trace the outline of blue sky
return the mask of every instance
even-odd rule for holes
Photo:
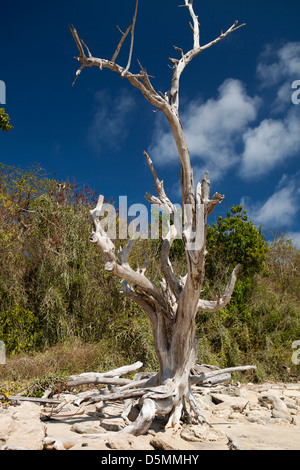
[[[68,26],[73,23],[95,57],[110,59],[121,37],[116,25],[125,30],[131,22],[136,0],[117,0],[108,2],[103,0],[58,0],[47,1],[28,0],[1,3],[0,79],[6,83],[6,110],[10,116],[15,129],[0,135],[0,162],[25,168],[37,162],[52,176],[60,180],[74,179],[80,184],[86,184],[118,203],[119,196],[127,195],[130,203],[145,203],[144,194],[152,190],[153,180],[142,152],[147,149],[171,200],[180,203],[178,158],[166,121],[161,113],[153,113],[153,107],[126,80],[107,70],[85,69],[72,87],[78,63],[74,58],[78,52]],[[201,43],[208,43],[237,20],[246,25],[216,45],[200,54],[182,74],[180,112],[190,150],[195,179],[201,179],[205,170],[209,170],[213,192],[218,191],[226,196],[214,217],[236,204],[243,203],[253,221],[264,228],[267,238],[277,231],[287,232],[296,243],[300,245],[300,105],[292,103],[292,83],[300,79],[300,8],[298,0],[272,1],[194,0],[194,7],[201,25]],[[140,0],[131,71],[138,72],[137,58],[153,77],[154,87],[164,93],[169,90],[171,77],[168,57],[178,57],[173,45],[181,47],[186,52],[192,45],[192,34],[188,24],[190,20],[187,9],[179,7],[181,0]],[[120,65],[126,66],[129,44],[128,37],[118,58]]]

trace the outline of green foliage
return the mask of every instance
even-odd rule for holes
[[[5,343],[7,352],[14,354],[16,354],[22,351],[28,351],[37,347],[41,339],[40,337],[38,325],[38,320],[31,311],[23,308],[17,305],[10,310],[1,312],[0,319],[0,339]]]
[[[59,184],[53,179],[47,178],[39,168],[25,170],[0,165],[0,340],[4,341],[9,354],[32,352],[71,343],[99,345],[101,368],[109,368],[140,359],[151,370],[157,367],[150,322],[141,309],[122,294],[118,280],[105,271],[101,255],[88,240],[90,229],[90,209],[95,206],[95,196],[89,188],[80,188],[74,183]],[[234,206],[225,218],[220,217],[207,231],[206,277],[202,297],[212,300],[222,293],[236,264],[242,264],[232,299],[225,309],[212,314],[200,313],[197,317],[199,361],[214,364],[220,367],[254,364],[258,366],[256,377],[260,379],[278,375],[283,364],[291,367],[292,342],[300,338],[299,283],[300,253],[285,237],[278,237],[268,246],[261,232],[249,219],[242,206]],[[161,279],[158,261],[161,245],[161,240],[138,240],[131,253],[130,262],[133,267],[142,266],[146,259],[150,260],[147,272],[156,283]],[[170,255],[175,273],[185,275],[186,261],[182,240],[174,240]]]
[[[47,179],[39,169],[25,171],[0,165],[0,317],[4,321],[16,311],[31,311],[35,320],[34,327],[39,341],[33,341],[28,326],[28,340],[25,344],[23,339],[18,335],[12,322],[9,323],[10,332],[15,338],[7,345],[8,352],[14,352],[41,347],[51,346],[77,338],[91,342],[104,342],[113,350],[135,361],[137,357],[151,364],[155,359],[151,336],[151,328],[144,313],[120,293],[120,283],[105,271],[102,260],[102,256],[88,240],[91,228],[89,211],[95,204],[95,197],[89,188],[78,188],[76,184],[65,183],[63,191],[55,180]],[[137,249],[132,256],[137,258],[132,262],[140,262],[147,253]],[[8,335],[3,339],[7,343]]]
[[[244,276],[250,276],[263,270],[265,264],[267,251],[267,245],[260,229],[255,226],[248,218],[247,211],[240,205],[232,207],[226,218],[219,217],[217,223],[208,227],[207,234],[207,248],[209,252],[207,271],[217,269],[209,260],[214,258],[221,259],[228,267],[232,268],[238,263],[242,264]]]
[[[46,390],[51,389],[53,394],[61,392],[67,388],[67,375],[65,371],[60,371],[58,372],[51,372],[47,374],[36,379],[31,380],[26,389],[26,396],[42,397]]]
[[[266,258],[268,251],[268,246],[260,229],[255,226],[249,219],[247,212],[241,205],[232,207],[226,218],[220,216],[217,222],[207,228],[207,246],[208,254],[206,264],[206,281],[204,289],[204,295],[208,296],[217,295],[224,290],[233,269],[237,264],[241,264],[242,268],[239,274],[234,293],[229,308],[240,311],[246,308],[256,279],[256,275],[260,273],[267,275],[266,264]]]
[[[254,274],[252,279],[249,275],[244,279],[238,281],[232,300],[224,310],[211,314],[200,314],[197,323],[199,340],[199,354],[204,354],[205,361],[222,367],[235,366],[242,364],[257,364],[257,370],[255,374],[257,380],[275,379],[280,378],[286,379],[284,366],[289,367],[295,374],[299,373],[299,367],[293,364],[291,358],[293,352],[292,343],[300,338],[300,303],[299,280],[300,253],[287,238],[282,237],[269,244],[266,258],[258,272]],[[249,284],[244,290],[245,283]],[[268,276],[264,275],[267,270]]]
[[[10,123],[10,119],[7,113],[5,113],[5,109],[4,108],[0,108],[0,129],[3,131],[10,131],[13,127]]]

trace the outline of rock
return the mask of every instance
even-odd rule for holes
[[[284,396],[286,396],[290,398],[293,398],[300,401],[300,388],[296,389],[290,388],[288,388],[284,390]]]
[[[73,446],[69,449],[70,451],[95,450],[107,451],[109,449],[108,448],[105,441],[98,440],[92,439],[86,439],[82,438]]]
[[[290,413],[292,409],[293,410],[296,412],[295,414],[298,412],[300,412],[300,406],[295,403],[297,402],[293,399],[288,397],[284,397],[284,402],[290,411]]]
[[[300,426],[300,415],[295,415],[297,416],[293,416],[292,420],[292,424],[297,425],[295,426]]]
[[[283,422],[290,423],[292,422],[292,415],[289,413],[281,410],[281,411],[274,409],[272,411],[272,418],[279,419],[283,421]]]
[[[246,418],[245,418],[244,414],[242,414],[238,412],[232,411],[228,417],[228,419],[241,422],[245,422]]]
[[[250,406],[257,405],[258,403],[257,392],[256,394],[255,390],[248,389],[245,387],[241,389],[241,397],[242,397],[248,400]]]
[[[110,449],[119,450],[154,450],[153,446],[149,442],[151,438],[150,436],[141,436],[137,437],[130,434],[124,434],[113,436],[109,436],[107,441],[107,445]]]
[[[228,419],[231,414],[232,414],[233,410],[231,407],[224,403],[220,403],[220,404],[214,406],[214,407],[212,410],[212,414],[217,417],[220,418],[224,419]]]
[[[211,396],[214,403],[219,404],[223,403],[231,408],[236,411],[243,411],[246,406],[247,406],[248,402],[249,401],[245,398],[241,397],[233,396],[217,393],[212,393]]]
[[[277,396],[273,395],[273,393],[263,393],[259,398],[263,406],[268,405],[266,406],[270,405],[272,412],[272,418],[279,419],[283,421],[283,422],[290,423],[292,422],[292,416],[286,404],[282,399]]]
[[[155,436],[151,438],[150,443],[154,449],[161,450],[169,451],[182,450],[195,450],[195,447],[190,444],[181,438],[164,431],[164,432],[158,432]]]
[[[125,427],[124,420],[121,418],[117,418],[113,419],[109,418],[107,419],[103,419],[101,422],[101,428],[105,428],[103,429],[107,431],[116,432],[121,430]]]
[[[73,438],[67,438],[45,437],[43,441],[43,449],[46,450],[68,450],[75,446],[79,440],[80,439],[75,437]]]
[[[228,443],[227,443],[229,450],[244,450],[244,449],[234,436],[230,435],[228,435]]]
[[[186,426],[181,433],[181,438],[187,441],[192,442],[215,442],[224,439],[225,435],[220,431],[212,427],[204,425],[195,425],[191,426]]]
[[[7,448],[13,448],[11,447],[33,450],[43,450],[43,440],[45,436],[45,428],[40,419],[40,407],[38,404],[27,402],[23,402],[16,407],[10,407],[4,415],[0,414],[0,435],[1,443]]]
[[[271,417],[271,413],[266,411],[267,412],[259,411],[250,411],[246,413],[246,417],[249,422],[258,424],[265,425],[270,422]]]
[[[86,422],[82,422],[80,423],[76,423],[71,426],[70,430],[79,434],[97,434],[106,433],[106,430],[98,424]]]
[[[286,404],[282,399],[275,397],[274,397],[272,402],[273,408],[274,410],[281,411],[287,413],[289,413],[288,408]]]

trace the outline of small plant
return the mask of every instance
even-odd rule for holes
[[[16,354],[22,351],[25,351],[35,347],[39,340],[40,334],[38,327],[38,320],[31,311],[20,306],[17,305],[8,310],[1,312],[0,321],[0,339],[5,343],[7,351],[12,354]]]
[[[41,377],[35,379],[30,382],[26,390],[26,395],[40,398],[47,390],[51,389],[51,395],[62,392],[67,389],[67,382],[66,384],[67,372],[62,371],[55,372],[49,373]]]
[[[10,131],[13,127],[10,123],[10,119],[7,113],[5,113],[5,109],[4,108],[0,108],[0,129],[3,131]]]

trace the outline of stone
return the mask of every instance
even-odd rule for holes
[[[246,413],[246,417],[249,422],[258,424],[265,425],[270,422],[271,417],[271,413],[260,411],[256,410],[258,411],[250,411]]]
[[[212,414],[217,417],[219,418],[226,419],[232,414],[233,410],[231,407],[224,403],[221,403],[217,405],[212,409]]]
[[[295,403],[297,402],[293,399],[288,397],[284,397],[284,402],[291,413],[292,410],[294,410],[296,411],[295,415],[298,412],[300,412],[300,406]]]
[[[115,432],[122,430],[125,426],[124,421],[122,418],[116,418],[114,419],[110,418],[106,418],[108,419],[103,419],[101,422],[101,428],[104,428],[106,431]]]
[[[68,450],[73,451],[82,451],[86,450],[90,451],[93,450],[108,451],[108,446],[107,448],[106,442],[100,440],[92,439],[83,439],[83,438],[80,440],[73,446]]]
[[[98,424],[86,422],[82,422],[80,423],[76,423],[71,426],[70,430],[76,433],[81,434],[97,434],[106,433],[106,430]]]
[[[149,442],[151,438],[150,436],[141,436],[137,437],[130,434],[123,433],[125,434],[119,434],[115,436],[109,436],[107,440],[107,447],[111,449],[118,450],[154,450],[153,446]]]
[[[181,433],[181,438],[187,441],[192,442],[214,442],[222,440],[226,437],[222,432],[212,427],[204,425],[195,425],[191,426],[186,426]]]
[[[286,412],[284,413],[289,413],[288,408],[286,404],[282,399],[275,397],[274,396],[272,403],[273,409],[279,411]]]
[[[218,404],[223,403],[231,408],[236,411],[243,411],[246,406],[247,406],[248,402],[249,401],[245,398],[241,397],[233,396],[217,393],[212,393],[211,396],[214,403]]]
[[[295,415],[297,416],[293,416],[292,420],[292,424],[297,425],[295,426],[300,426],[300,415]]]
[[[186,450],[195,451],[195,447],[184,440],[183,441],[182,435],[179,437],[168,432],[165,431],[157,433],[151,438],[150,443],[154,449],[160,450],[171,451],[182,450]]]
[[[241,391],[241,397],[242,397],[248,400],[249,404],[249,405],[253,406],[258,404],[258,402],[257,393],[253,390],[245,388],[242,388]]]
[[[282,410],[273,409],[272,412],[272,418],[279,419],[283,421],[283,422],[290,423],[292,422],[292,417],[290,413]]]
[[[270,407],[272,411],[271,417],[275,419],[279,419],[287,423],[291,423],[292,419],[292,416],[285,402],[278,396],[272,394],[274,393],[265,393],[263,394],[262,394],[260,398],[259,398],[262,404],[262,406],[266,406],[266,405]]]
[[[0,432],[1,444],[7,448],[13,447],[31,450],[43,450],[43,440],[45,436],[45,427],[40,418],[40,406],[37,404],[29,402],[23,402],[16,407],[10,407],[5,415],[3,420],[2,413],[0,416]]]

